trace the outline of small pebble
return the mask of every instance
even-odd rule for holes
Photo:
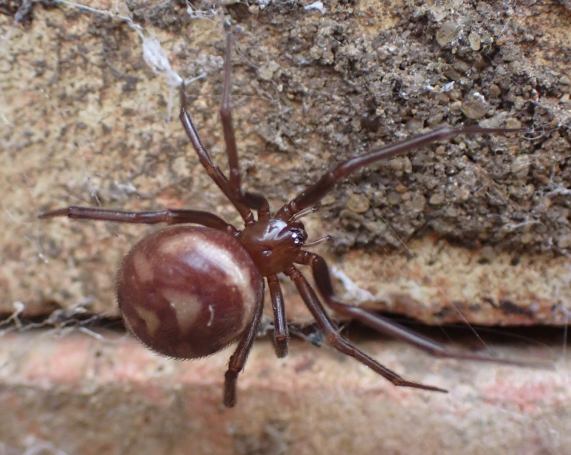
[[[480,50],[481,46],[481,40],[479,35],[473,31],[469,34],[468,39],[469,43],[472,50],[476,51]]]
[[[443,194],[441,193],[435,193],[430,197],[429,202],[432,205],[439,205],[443,204],[445,199]]]
[[[456,60],[453,65],[453,68],[462,74],[466,74],[469,70],[470,69],[470,65],[462,60]]]
[[[321,205],[323,206],[327,206],[333,204],[335,201],[335,197],[331,194],[327,195],[321,200]]]
[[[412,210],[416,212],[422,212],[424,209],[426,202],[426,200],[424,196],[420,193],[413,193],[412,197],[411,197],[409,205]]]
[[[369,209],[370,205],[369,200],[365,195],[359,194],[354,193],[350,195],[346,205],[349,210],[356,213],[364,213]]]
[[[557,243],[560,248],[570,248],[571,246],[571,234],[567,234],[563,235],[557,239]]]
[[[436,33],[436,40],[439,45],[443,47],[452,42],[456,38],[458,30],[458,26],[454,21],[449,21],[444,23]]]
[[[408,188],[400,182],[399,182],[395,185],[394,190],[400,194],[402,194],[408,191]]]
[[[509,128],[521,128],[521,123],[518,119],[514,118],[508,118],[506,121],[506,127]]]
[[[524,178],[528,175],[530,166],[530,159],[528,155],[521,155],[516,157],[513,161],[511,165],[511,172],[520,178]]]
[[[458,215],[458,210],[454,207],[448,207],[445,211],[445,216],[447,216],[453,218],[457,217]]]
[[[455,112],[460,111],[462,108],[462,102],[460,101],[455,101],[451,103],[449,107],[450,111]]]
[[[492,84],[491,86],[490,84],[489,91],[490,95],[494,97],[498,97],[501,93],[501,89],[498,85],[494,84]]]
[[[274,61],[271,61],[260,67],[258,71],[258,74],[261,79],[267,81],[272,80],[274,73],[279,69],[279,65]]]
[[[462,202],[466,201],[470,198],[471,194],[469,189],[463,186],[460,186],[454,189],[454,197],[456,201],[460,201]]]
[[[387,201],[389,204],[394,206],[399,204],[401,200],[399,193],[393,192],[392,192],[388,194]]]
[[[489,109],[489,106],[485,99],[483,95],[478,92],[473,92],[466,96],[462,104],[461,109],[465,116],[471,119],[480,119],[485,116]]]

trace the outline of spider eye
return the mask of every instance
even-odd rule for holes
[[[300,228],[292,228],[291,231],[291,237],[293,241],[293,242],[296,246],[300,246],[304,244],[307,239],[307,235],[304,229]]]

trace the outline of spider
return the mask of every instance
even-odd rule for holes
[[[287,356],[289,335],[283,296],[278,279],[278,274],[285,274],[294,284],[329,345],[365,365],[395,385],[446,393],[442,388],[408,380],[380,364],[341,335],[337,325],[326,312],[322,302],[339,315],[357,320],[383,334],[398,338],[435,356],[487,361],[507,361],[482,354],[452,350],[382,316],[357,306],[341,302],[335,295],[327,264],[321,256],[304,249],[321,241],[307,242],[308,236],[300,218],[314,210],[321,199],[339,182],[354,172],[377,161],[388,159],[440,140],[448,140],[462,134],[501,134],[521,130],[472,126],[456,128],[443,127],[341,162],[274,213],[263,195],[243,191],[230,102],[232,34],[227,31],[225,48],[223,92],[220,112],[229,170],[228,177],[216,166],[201,139],[188,111],[184,83],[180,87],[180,119],[201,164],[210,177],[239,213],[244,223],[243,229],[238,229],[212,213],[187,209],[171,209],[137,212],[74,206],[52,210],[39,214],[40,219],[63,216],[75,219],[103,220],[111,222],[173,225],[154,232],[140,240],[128,253],[121,264],[117,280],[118,304],[127,328],[150,349],[167,356],[185,359],[207,356],[237,341],[237,346],[229,361],[224,383],[223,404],[228,407],[235,406],[237,378],[244,367],[261,320],[265,283],[269,288],[274,318],[273,341],[277,357]],[[300,271],[298,265],[310,266],[319,296]]]

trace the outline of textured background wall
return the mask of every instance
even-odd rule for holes
[[[324,200],[324,208],[309,220],[313,239],[329,231],[336,239],[322,249],[347,276],[352,297],[434,322],[458,319],[457,306],[473,321],[514,323],[557,322],[553,307],[569,299],[568,254],[571,236],[569,221],[569,110],[570,10],[557,2],[330,2],[321,11],[298,2],[271,2],[266,6],[232,1],[226,10],[206,3],[136,2],[90,2],[90,7],[116,12],[145,27],[145,41],[124,21],[62,4],[34,3],[32,9],[19,8],[17,24],[9,3],[2,18],[2,170],[3,256],[1,309],[11,313],[13,301],[23,302],[29,314],[82,304],[97,312],[116,316],[112,285],[116,266],[128,247],[149,228],[57,220],[40,223],[34,216],[43,209],[72,204],[139,209],[188,206],[213,211],[236,223],[236,216],[200,168],[177,119],[177,98],[163,76],[155,74],[142,52],[156,38],[175,70],[186,78],[204,76],[190,85],[193,114],[206,143],[223,166],[224,158],[217,109],[220,97],[223,37],[222,14],[230,15],[238,28],[234,67],[235,116],[243,170],[248,187],[268,194],[275,208],[339,160],[444,123],[527,127],[530,133],[505,137],[464,138],[422,150],[357,174]],[[356,286],[368,292],[355,294]]]

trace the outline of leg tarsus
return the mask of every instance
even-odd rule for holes
[[[255,306],[253,318],[247,328],[242,335],[235,350],[230,359],[227,370],[225,374],[225,378],[223,398],[223,402],[226,407],[234,407],[237,401],[236,394],[237,379],[240,373],[243,369],[257,333],[262,314],[263,306],[263,297]]]
[[[238,155],[234,129],[232,121],[232,109],[230,97],[231,85],[231,65],[232,35],[230,31],[227,31],[224,65],[224,75],[223,94],[219,113],[221,118],[229,168],[229,183],[231,190],[237,194],[241,194],[241,181]]]
[[[353,357],[365,364],[377,372],[378,367],[373,367],[370,363],[375,362],[372,358],[361,352],[343,337],[337,333],[331,333],[327,335],[327,341],[332,347],[345,354]],[[447,393],[447,390],[438,387],[427,385],[404,379],[399,375],[386,368],[381,366],[384,372],[380,373],[394,385],[396,386],[416,388],[426,390]]]
[[[294,282],[306,305],[312,314],[320,328],[324,332],[327,342],[333,347],[339,351],[354,358],[388,380],[396,386],[409,387],[433,391],[447,393],[445,389],[406,380],[391,370],[385,367],[360,350],[340,335],[337,327],[331,320],[322,307],[315,293],[305,278],[295,267],[291,267],[286,273]]]
[[[289,334],[285,312],[284,301],[280,285],[276,275],[272,275],[267,277],[272,303],[274,318],[274,334],[273,339],[274,343],[274,347],[277,357],[282,358],[288,355],[288,346]]]

